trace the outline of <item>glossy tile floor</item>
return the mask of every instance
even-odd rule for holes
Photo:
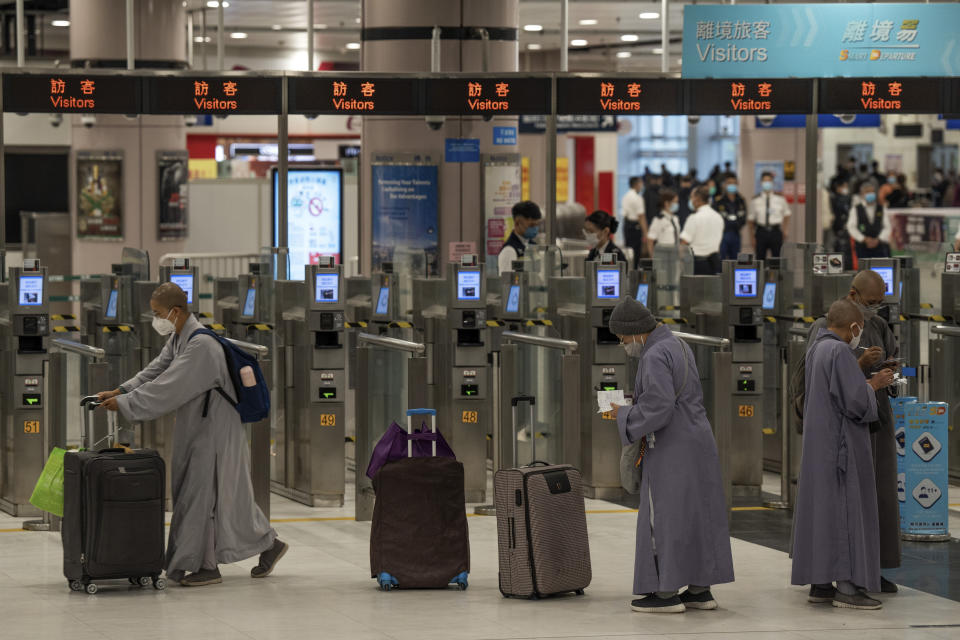
[[[135,589],[119,583],[92,596],[70,592],[62,575],[59,534],[19,532],[20,520],[0,515],[0,638],[85,640],[96,638],[319,638],[423,640],[439,639],[638,638],[789,640],[807,638],[880,640],[960,637],[960,603],[909,588],[884,599],[883,611],[859,612],[806,604],[805,589],[789,586],[790,561],[783,551],[734,538],[733,549],[738,582],[714,589],[721,608],[716,611],[690,611],[682,615],[633,614],[629,608],[636,515],[611,503],[588,501],[594,580],[586,595],[533,602],[503,599],[498,592],[495,519],[471,516],[472,571],[469,591],[379,592],[369,574],[368,546],[369,524],[352,522],[353,509],[310,509],[274,496],[272,506],[275,528],[292,547],[271,578],[252,581],[248,573],[255,560],[221,568],[225,581],[220,585],[191,589],[171,585],[165,592]]]

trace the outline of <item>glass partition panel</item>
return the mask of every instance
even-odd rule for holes
[[[562,365],[562,351],[524,344],[517,344],[517,373],[515,379],[515,387],[504,394],[503,401],[509,403],[511,398],[520,395],[534,396],[536,400],[532,426],[529,417],[529,411],[525,403],[517,407],[516,439],[517,465],[525,465],[536,459],[553,463],[563,459],[561,426],[562,428],[562,389],[558,375],[543,375],[548,372],[560,372]]]
[[[367,403],[368,424],[357,424],[357,429],[366,429],[367,441],[369,447],[368,451],[358,451],[356,460],[358,467],[366,468],[374,447],[393,421],[406,429],[406,412],[408,408],[408,364],[411,354],[407,352],[377,347],[369,347],[368,379],[360,382],[367,391],[364,401]]]

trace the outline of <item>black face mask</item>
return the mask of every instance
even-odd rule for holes
[[[887,305],[882,305],[876,312],[878,316],[882,318],[885,321],[889,323],[890,317],[890,307]]]

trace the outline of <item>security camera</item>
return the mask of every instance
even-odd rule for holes
[[[318,116],[318,114],[304,114],[305,119],[310,120],[315,120]]]
[[[761,126],[766,127],[770,127],[774,123],[776,116],[769,114],[765,114],[763,115],[758,115],[757,120]]]
[[[432,130],[437,131],[441,130],[444,125],[445,121],[445,117],[441,116],[426,116],[425,120],[428,127]]]
[[[63,115],[59,113],[55,113],[50,115],[50,123],[52,127],[56,128],[60,126],[63,120]]]
[[[96,125],[97,120],[95,115],[91,114],[83,114],[80,119],[82,125],[86,128],[91,128]]]
[[[854,123],[857,117],[853,114],[837,114],[836,116],[842,123],[846,125],[850,125]]]
[[[701,118],[699,115],[688,115],[688,123],[692,125],[694,125],[698,124]]]
[[[184,115],[184,123],[186,127],[192,127],[198,125],[198,119],[196,115]]]

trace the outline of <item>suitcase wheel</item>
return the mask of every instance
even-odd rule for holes
[[[146,587],[151,584],[151,578],[148,576],[143,576],[138,579],[138,584],[142,587]]]
[[[166,586],[166,580],[161,577],[155,577],[152,579],[153,587],[157,590],[164,590]]]
[[[458,586],[461,591],[465,591],[468,587],[468,572],[463,572],[451,580],[451,583],[458,585]]]
[[[89,595],[93,595],[97,593],[98,589],[97,585],[93,583],[88,583],[90,584],[87,584],[85,589],[86,591]]]
[[[575,593],[576,595],[581,596],[585,594],[585,593],[584,589],[577,589]]]
[[[399,586],[398,580],[388,573],[384,572],[378,575],[377,579],[381,590],[385,591],[389,591]]]
[[[79,580],[74,580],[72,581],[68,581],[69,586],[72,591],[78,592],[83,591],[84,588],[82,584]]]

